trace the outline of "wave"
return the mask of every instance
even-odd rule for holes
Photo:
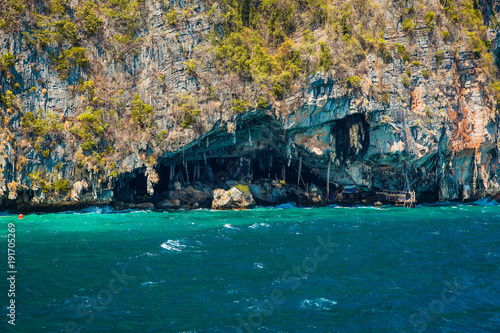
[[[104,214],[115,213],[115,212],[112,207],[108,206],[90,206],[92,207],[88,207],[78,210],[68,210],[55,213],[58,214],[62,214],[60,215],[69,214],[89,214],[93,213],[100,214]],[[119,211],[122,212],[124,211]]]
[[[148,281],[141,283],[141,287],[142,286],[154,285],[164,283],[166,282],[166,280],[162,280],[160,281]]]
[[[270,227],[270,225],[266,223],[255,223],[250,226],[249,227],[249,228],[254,229],[256,229],[260,227]]]
[[[182,248],[183,249],[187,246],[183,244],[178,240],[169,240],[161,244],[161,247],[169,251],[171,251],[182,252]]]
[[[488,202],[489,199],[488,198],[484,198],[479,200],[478,200],[472,203],[473,204],[479,206],[496,206],[500,204],[495,200],[492,200]]]
[[[253,266],[258,269],[264,269],[265,267],[265,265],[261,263],[254,263]]]
[[[331,310],[332,306],[337,304],[337,302],[335,301],[324,298],[317,298],[312,300],[306,299],[301,302],[300,308],[305,309],[327,310]]]
[[[275,208],[280,209],[285,209],[296,208],[296,203],[292,202],[288,202],[290,203],[286,203],[275,206]]]
[[[224,228],[228,229],[237,230],[241,230],[235,227],[230,224],[226,223],[225,225],[224,223]]]

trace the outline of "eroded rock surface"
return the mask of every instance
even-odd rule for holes
[[[249,208],[255,206],[255,201],[253,198],[251,193],[246,191],[247,190],[242,190],[237,187],[233,187],[228,191],[221,189],[215,189],[213,192],[213,196],[212,209],[218,209],[222,210],[227,209],[240,209]]]

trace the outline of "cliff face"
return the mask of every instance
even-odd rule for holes
[[[108,203],[117,200],[129,201],[131,192],[151,195],[173,189],[173,182],[192,183],[199,181],[221,187],[226,180],[252,180],[262,178],[283,178],[295,184],[299,168],[306,181],[324,185],[330,163],[332,186],[357,185],[369,190],[414,188],[420,200],[471,200],[500,192],[498,107],[495,57],[498,41],[494,12],[496,3],[478,2],[409,3],[405,6],[389,1],[326,2],[325,18],[307,1],[195,1],[53,1],[48,5],[18,0],[9,0],[0,12],[1,100],[2,113],[0,196],[3,207],[34,207]],[[273,26],[263,34],[259,27],[271,24],[260,21],[268,3],[282,11],[294,7],[283,36],[274,37],[280,27]],[[261,46],[276,68],[265,79],[252,62]],[[256,34],[270,42],[262,46],[254,39]],[[235,41],[228,52],[223,46],[232,37]],[[460,22],[468,15],[472,15],[471,23]],[[241,27],[232,26],[241,19]]]

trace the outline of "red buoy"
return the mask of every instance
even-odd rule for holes
[[[24,215],[23,214],[19,214],[18,217],[19,219],[23,219],[24,217]]]

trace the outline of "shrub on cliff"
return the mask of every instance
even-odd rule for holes
[[[0,95],[0,104],[4,104],[7,108],[10,108],[11,107],[13,102],[16,97],[10,90],[7,90],[5,94],[6,95]]]
[[[407,62],[411,61],[411,57],[406,54],[406,51],[404,45],[398,44],[396,44],[397,48],[397,52],[400,56],[401,55],[403,62]]]
[[[153,108],[149,105],[143,102],[138,94],[135,94],[134,99],[133,97],[132,103],[131,116],[135,123],[142,127],[146,126],[147,127],[149,126],[151,121],[150,117],[153,112]]]
[[[0,69],[7,69],[13,66],[14,66],[16,59],[14,55],[10,52],[6,52],[0,59],[1,61],[0,65]]]
[[[103,24],[103,21],[97,16],[96,11],[97,6],[95,4],[92,0],[90,0],[85,3],[85,5],[77,11],[77,17],[83,24],[83,28],[86,34],[92,37]]]
[[[41,109],[40,111],[36,116],[31,112],[27,111],[21,119],[21,125],[31,134],[36,136],[40,138],[50,133],[60,133],[63,128],[57,119],[55,115],[49,112],[45,112],[45,118],[41,113]]]
[[[119,32],[114,36],[118,36],[117,40],[121,40],[124,44],[130,42],[135,36],[140,26],[140,7],[143,1],[133,0],[107,0],[102,10],[110,20],[116,32]]]
[[[424,18],[425,21],[428,28],[434,28],[434,27],[436,24],[435,20],[436,16],[436,14],[432,11],[428,11],[430,12],[427,12]]]
[[[166,13],[166,18],[168,22],[171,26],[175,26],[177,22],[177,18],[178,14],[175,8],[171,8],[167,14]]]
[[[186,73],[187,73],[193,76],[196,76],[196,70],[199,65],[201,65],[201,62],[193,59],[190,59],[182,64],[187,67],[185,69]]]
[[[56,63],[56,69],[61,77],[62,78],[68,78],[72,69],[77,66],[85,67],[89,61],[86,57],[86,49],[82,47],[74,47],[64,51],[60,53],[58,57],[53,59]]]
[[[84,141],[81,145],[82,150],[87,152],[91,151],[97,147],[97,140],[109,126],[103,119],[103,110],[95,110],[91,107],[87,107],[86,112],[81,114],[77,116],[78,123],[77,123],[69,129],[73,133],[84,140]]]
[[[232,101],[232,105],[234,105],[230,108],[237,113],[242,113],[246,111],[249,105],[249,103],[244,101],[245,100],[237,99],[233,99]]]
[[[320,41],[319,46],[320,46],[319,55],[318,68],[323,70],[328,71],[332,65],[332,58],[330,49],[326,43]]]
[[[355,75],[356,76],[346,77],[345,80],[346,84],[348,88],[356,88],[354,89],[360,88],[361,84],[362,81],[360,77]]]
[[[403,21],[402,26],[402,30],[408,33],[411,33],[414,29],[416,25],[411,18],[407,18]]]
[[[66,194],[69,190],[70,189],[68,181],[65,179],[60,179],[62,178],[58,179],[53,183],[53,187],[54,191],[60,194]]]

